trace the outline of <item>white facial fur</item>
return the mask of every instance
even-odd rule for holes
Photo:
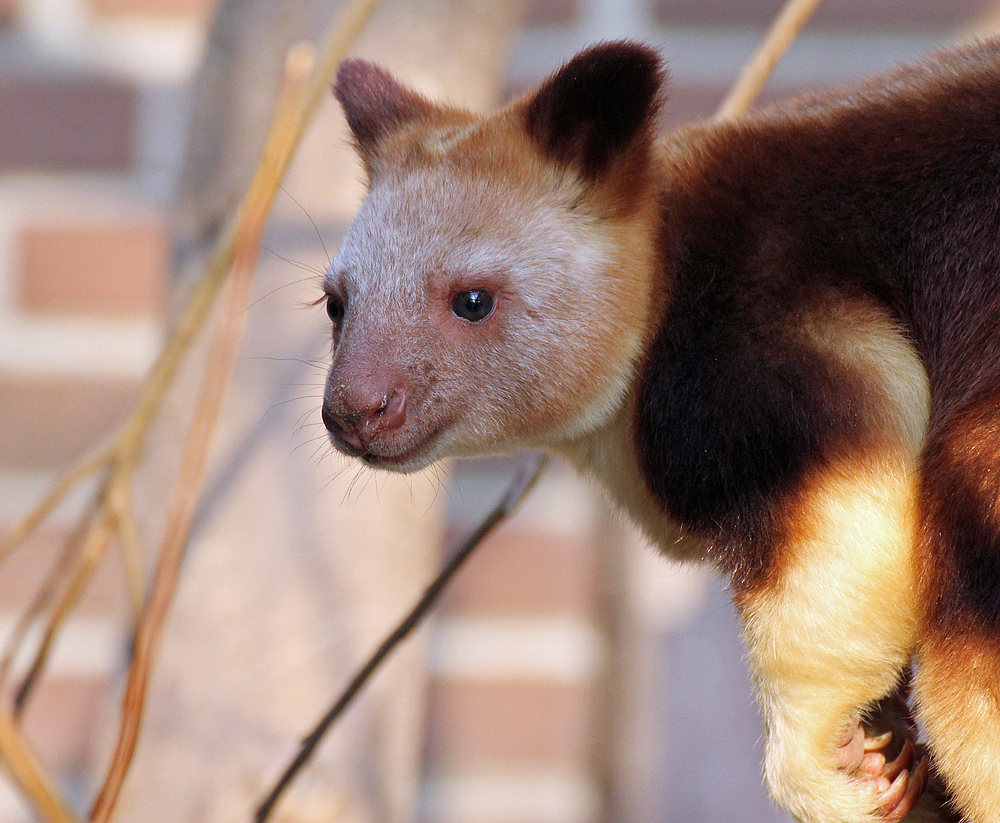
[[[364,458],[374,465],[408,472],[442,457],[551,445],[602,425],[619,409],[639,355],[650,294],[636,292],[636,279],[615,276],[634,265],[630,221],[602,218],[590,208],[583,184],[538,162],[518,175],[479,174],[473,162],[460,168],[446,156],[436,162],[394,171],[376,180],[324,282],[326,292],[346,299],[346,314],[338,332],[325,399],[328,406],[347,403],[352,383],[385,369],[406,386],[407,402],[406,424],[376,436]],[[455,316],[451,309],[455,294],[482,288],[497,298],[493,314],[476,324]]]

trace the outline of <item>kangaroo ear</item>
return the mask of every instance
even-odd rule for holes
[[[436,107],[420,94],[402,85],[385,69],[363,60],[350,60],[342,63],[338,70],[333,89],[335,96],[342,106],[359,151],[367,164],[381,140],[407,123],[428,118],[436,111]]]
[[[601,44],[581,52],[548,79],[529,101],[527,108],[527,131],[553,159],[578,167],[588,179],[597,179],[617,157],[634,148],[646,148],[650,142],[665,93],[666,71],[658,54],[646,46],[626,41]]]

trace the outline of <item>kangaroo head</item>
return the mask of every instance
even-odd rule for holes
[[[385,71],[361,60],[343,63],[334,85],[368,176],[368,192],[341,249],[322,280],[333,337],[333,355],[323,399],[322,417],[336,448],[380,467],[408,472],[443,457],[552,445],[602,426],[619,410],[640,359],[658,286],[654,276],[659,216],[652,139],[665,80],[657,53],[629,42],[597,46],[578,55],[533,92],[488,117],[437,104],[398,83]]]

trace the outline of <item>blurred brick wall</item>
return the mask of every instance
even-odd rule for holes
[[[0,0],[0,451],[0,528],[26,509],[58,469],[68,465],[124,415],[159,344],[170,249],[166,215],[183,136],[186,90],[197,60],[212,0]],[[602,680],[611,662],[610,631],[600,612],[606,516],[593,490],[558,468],[522,514],[484,547],[457,583],[434,629],[423,823],[592,823],[603,818],[607,739],[601,736]],[[710,114],[781,0],[534,0],[530,20],[514,51],[507,85],[513,93],[533,84],[584,43],[621,35],[640,37],[664,49],[673,76],[667,124]],[[813,26],[779,73],[772,96],[811,84],[837,82],[916,56],[961,29],[982,11],[982,0],[828,0]],[[70,775],[82,765],[93,710],[115,665],[124,597],[122,578],[112,563],[97,581],[28,717],[32,738],[48,761]],[[637,792],[656,782],[668,789],[639,803],[630,823],[722,823],[764,803],[754,752],[748,752],[747,766],[723,769],[708,789],[692,779],[670,796],[671,773],[652,774]],[[62,511],[33,547],[21,553],[0,577],[0,627],[7,628],[30,587],[56,555],[71,511]],[[451,492],[452,532],[457,535],[501,488],[495,464],[455,468]],[[690,584],[673,581],[658,594],[683,605],[660,611],[639,634],[673,636],[701,605]],[[684,671],[671,671],[669,687],[696,704],[697,681]],[[14,797],[0,790],[0,823],[29,819]],[[753,713],[746,693],[718,712]],[[640,723],[660,713],[645,703],[634,708]],[[672,744],[689,748],[691,763],[703,755],[693,739]],[[633,637],[651,657],[659,653],[648,638]],[[719,651],[707,641],[701,653],[718,657]],[[716,666],[740,667],[734,655]],[[664,736],[647,721],[648,737]]]
[[[552,466],[515,519],[485,542],[455,583],[433,628],[424,815],[427,822],[453,823],[590,821],[600,819],[602,803],[597,772],[601,698],[601,670],[608,660],[607,638],[599,621],[599,563],[606,507],[564,467]],[[456,537],[471,530],[482,511],[498,497],[497,478],[509,476],[509,460],[455,465],[449,500],[450,521]]]
[[[172,170],[181,139],[184,85],[194,67],[208,3],[195,0],[94,0],[62,4],[58,22],[50,22],[47,0],[9,0],[0,34],[0,213],[0,430],[8,441],[0,452],[0,472],[47,472],[79,455],[119,418],[158,348],[170,256],[166,214]],[[163,121],[173,123],[172,135],[156,131]]]
[[[186,86],[196,67],[212,0],[1,0],[0,13],[0,532],[29,508],[53,477],[95,446],[127,412],[160,343],[171,252],[166,219],[174,170],[181,147]],[[112,696],[107,681],[119,671],[127,597],[120,562],[106,563],[57,647],[50,674],[29,706],[26,729],[44,762],[72,780],[81,775],[95,733],[94,718]],[[5,643],[14,619],[58,557],[69,524],[85,503],[79,493],[0,571],[0,625]],[[0,822],[31,819],[6,784],[0,792]]]

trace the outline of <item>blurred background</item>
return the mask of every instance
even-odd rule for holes
[[[773,823],[790,819],[772,809],[760,782],[760,727],[727,594],[709,571],[680,569],[660,559],[610,513],[599,492],[556,464],[517,517],[483,545],[430,624],[421,629],[334,732],[275,820],[391,823]],[[336,106],[327,103],[309,131],[270,221],[245,340],[156,676],[137,760],[116,819],[153,822],[244,821],[347,676],[423,589],[444,553],[497,498],[517,463],[513,458],[454,464],[408,479],[373,476],[330,456],[318,419],[327,326],[316,283],[361,197],[358,171]],[[15,523],[57,476],[124,419],[186,291],[253,171],[288,44],[301,37],[318,40],[341,4],[332,0],[87,0],[0,0],[0,529]],[[625,35],[661,47],[672,73],[666,127],[710,115],[781,4],[773,0],[385,0],[356,48],[433,96],[477,108],[492,106],[531,86],[584,44]],[[34,749],[83,816],[107,763],[131,632],[122,558],[111,554],[61,635],[50,670],[27,708],[24,724]],[[996,9],[989,0],[828,0],[779,68],[767,98],[851,80],[990,27]],[[84,486],[0,570],[0,629],[8,634],[50,572],[87,499]],[[150,556],[154,556],[191,392],[182,381],[167,407],[135,492]],[[0,785],[0,823],[37,819],[12,784]]]

